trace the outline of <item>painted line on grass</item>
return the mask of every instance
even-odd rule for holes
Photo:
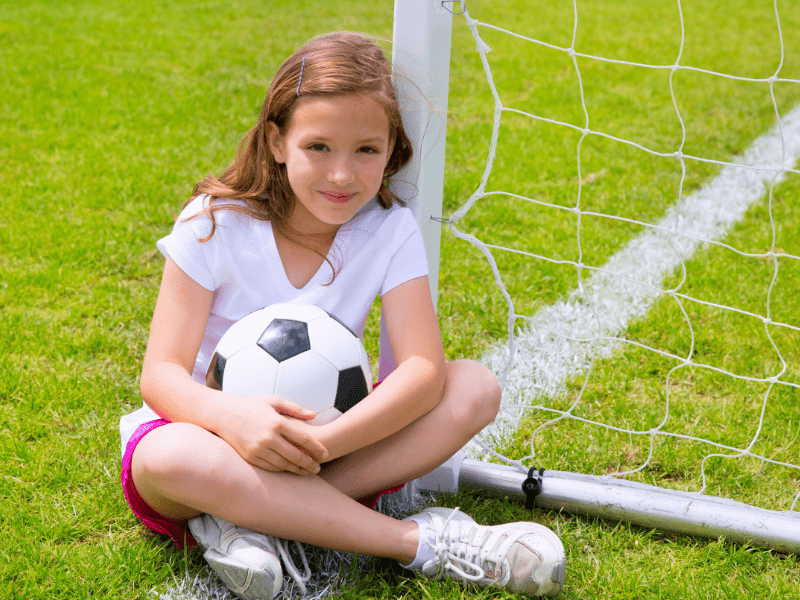
[[[494,422],[481,433],[482,440],[493,448],[496,440],[509,439],[524,412],[542,399],[556,397],[565,391],[567,381],[586,372],[593,359],[607,356],[623,343],[615,340],[577,341],[600,337],[616,337],[625,332],[630,322],[646,314],[659,296],[661,283],[696,251],[702,240],[721,240],[745,214],[750,207],[766,195],[773,180],[777,184],[786,177],[779,169],[792,169],[800,156],[800,104],[781,118],[781,130],[777,125],[754,142],[735,163],[770,170],[724,166],[716,178],[671,207],[655,228],[641,234],[615,255],[598,271],[593,271],[585,280],[585,292],[573,291],[567,299],[544,308],[517,334],[515,361],[507,376],[500,413]],[[507,344],[494,346],[482,358],[483,363],[498,374],[505,369],[508,357]],[[675,236],[663,230],[679,231],[681,235]]]

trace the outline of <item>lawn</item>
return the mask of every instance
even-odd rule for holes
[[[5,216],[0,225],[0,493],[0,598],[152,598],[203,565],[198,553],[185,554],[146,532],[126,507],[119,485],[118,417],[139,405],[138,376],[163,261],[154,248],[199,179],[228,165],[237,142],[254,122],[273,71],[297,46],[315,34],[344,28],[391,38],[390,4],[370,2],[126,0],[1,1],[0,6],[0,179]],[[666,159],[596,135],[581,142],[581,177],[576,169],[580,131],[506,112],[488,187],[538,199],[538,205],[494,195],[479,201],[458,224],[459,229],[499,246],[600,267],[644,227],[624,221],[585,216],[578,239],[575,215],[559,208],[575,206],[580,181],[582,210],[654,223],[678,200],[717,175],[719,164]],[[796,557],[716,540],[696,539],[596,519],[537,510],[532,513],[511,502],[465,493],[441,499],[446,506],[460,506],[486,524],[529,518],[555,528],[568,548],[568,576],[562,598],[800,598],[800,563]],[[699,71],[677,71],[671,81],[686,131],[682,131],[669,90],[669,72],[578,57],[584,100],[591,128],[654,150],[729,161],[774,124],[774,107],[768,83],[721,78]],[[579,398],[579,415],[632,429],[651,427],[662,418],[666,389],[673,399],[669,428],[742,447],[753,438],[766,387],[699,369],[682,369],[666,380],[676,361],[628,344],[611,357],[598,361],[585,388],[578,377],[546,404],[563,410]],[[687,262],[683,294],[763,314],[798,327],[800,274],[800,177],[791,174],[766,201],[754,205],[725,241],[745,253],[783,253],[773,291],[774,261],[707,244]],[[755,320],[687,301],[692,334],[675,302],[667,297],[629,327],[624,338],[681,355],[692,349],[705,363],[760,379],[779,365],[777,347],[787,366],[783,381],[800,382],[800,333],[773,327],[774,346]],[[773,4],[766,1],[681,2],[686,29],[681,64],[758,80],[775,74],[782,59]],[[478,186],[490,147],[493,101],[464,17],[454,17],[444,216],[459,210]],[[447,356],[481,358],[491,345],[505,341],[507,308],[482,254],[443,228],[439,313]],[[564,52],[481,28],[503,105],[583,128],[586,117],[572,59]],[[579,1],[576,51],[639,63],[674,65],[682,37],[676,2]],[[537,434],[537,459],[544,467],[600,474],[641,465],[649,440],[568,423]],[[499,251],[497,263],[518,315],[531,315],[568,295],[578,285],[574,266]],[[709,463],[710,492],[784,511],[800,488],[797,472],[744,459]],[[471,16],[564,49],[573,43],[573,3],[475,0],[468,5]],[[339,593],[342,598],[462,598],[463,587],[409,577],[377,560]],[[780,385],[772,392],[755,452],[797,464],[798,388]],[[657,453],[639,480],[697,490],[702,446],[659,439]],[[800,14],[786,2],[778,2],[784,48],[780,78],[800,80]],[[530,433],[548,416],[534,411],[501,449],[516,459],[530,454]],[[777,82],[774,99],[783,114],[798,102],[800,83]],[[371,316],[365,343],[375,357],[377,317]],[[478,591],[474,597],[514,597],[501,592]],[[664,285],[678,285],[680,272]]]

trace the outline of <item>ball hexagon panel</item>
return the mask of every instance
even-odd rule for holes
[[[323,425],[332,421],[339,417],[342,413],[337,409],[333,407],[317,412],[317,416],[313,419],[307,422],[310,424],[313,425]]]
[[[279,362],[290,359],[311,349],[308,326],[305,322],[289,319],[276,318],[271,321],[258,340],[257,345]]]
[[[355,337],[358,337],[354,331],[349,328],[346,324],[333,314],[326,311],[325,311],[328,316],[340,324]]]
[[[315,352],[311,351],[300,354],[279,364],[274,393],[286,399],[297,403],[312,411],[318,412],[332,406],[337,393],[338,371],[327,361]]]
[[[224,383],[223,388],[225,392],[241,396],[264,395],[272,394],[275,388],[279,364],[255,344],[241,350],[225,361],[222,377]]]
[[[327,359],[338,371],[360,364],[359,349],[361,345],[360,341],[343,326],[333,319],[321,319],[308,322],[308,330],[311,346],[316,352]]]
[[[272,318],[268,315],[263,314],[263,310],[259,310],[251,313],[232,324],[221,338],[216,348],[216,352],[224,357],[228,358],[242,348],[255,344]]]

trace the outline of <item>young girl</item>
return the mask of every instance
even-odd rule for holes
[[[178,546],[200,544],[207,562],[241,599],[272,598],[283,584],[282,564],[302,584],[303,580],[286,553],[286,540],[396,559],[408,569],[500,586],[529,595],[557,594],[563,584],[565,560],[562,543],[549,529],[527,522],[484,528],[459,511],[430,508],[406,520],[391,519],[357,502],[423,475],[444,462],[496,416],[501,394],[490,371],[472,361],[446,362],[430,293],[421,234],[411,213],[387,187],[387,180],[409,161],[412,150],[402,124],[387,61],[375,43],[352,33],[321,36],[304,45],[281,66],[272,82],[257,123],[240,145],[236,159],[219,178],[209,177],[197,185],[171,234],[157,243],[166,261],[140,380],[144,406],[121,420],[124,491],[132,510],[152,530],[169,535]],[[362,336],[367,313],[379,294],[397,367],[366,399],[328,425],[309,426],[314,413],[277,396],[237,397],[205,386],[207,367],[217,341],[232,323],[256,309],[282,301],[318,304]]]

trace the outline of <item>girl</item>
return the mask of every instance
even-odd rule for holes
[[[429,289],[421,234],[411,213],[387,187],[387,180],[409,161],[413,150],[404,131],[386,59],[376,44],[356,34],[342,33],[318,37],[302,47],[280,67],[268,91],[258,122],[240,145],[236,160],[219,176],[199,182],[171,234],[157,243],[166,261],[140,380],[144,406],[121,420],[124,490],[133,512],[152,530],[169,535],[178,546],[200,544],[210,565],[241,599],[272,598],[283,582],[282,565],[302,584],[304,580],[289,559],[285,539],[339,550],[394,558],[408,569],[500,586],[531,595],[557,594],[563,582],[565,559],[561,541],[546,528],[528,522],[484,528],[459,511],[430,508],[404,521],[389,518],[357,502],[422,475],[444,462],[496,416],[500,398],[499,386],[490,371],[471,361],[446,362]],[[297,301],[319,305],[362,336],[367,313],[379,293],[397,368],[365,400],[328,425],[309,426],[314,413],[276,396],[236,397],[205,386],[207,366],[216,343],[230,324],[252,311],[277,302]]]

